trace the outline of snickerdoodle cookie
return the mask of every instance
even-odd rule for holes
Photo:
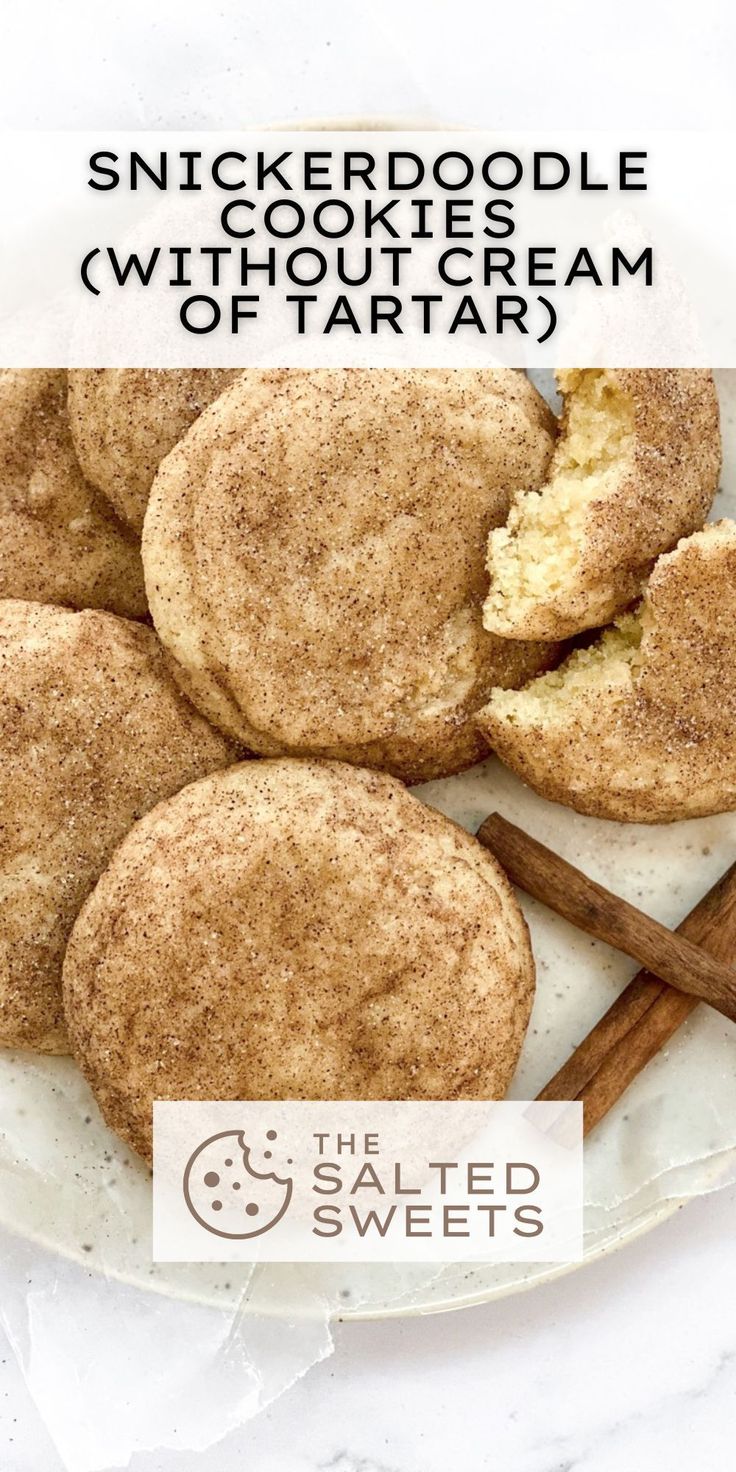
[[[724,521],[707,526],[657,561],[640,606],[625,615],[588,648],[576,651],[553,673],[540,677],[515,694],[497,690],[479,719],[499,756],[541,795],[599,817],[631,822],[663,822],[736,808],[736,672],[733,645],[736,622],[736,523]]]
[[[525,639],[561,639],[608,622],[638,596],[654,558],[703,525],[717,488],[721,459],[718,403],[712,373],[702,370],[675,369],[597,370],[565,370],[557,375],[565,403],[562,428],[547,483],[540,490],[532,482],[513,503],[507,525],[490,533],[488,565],[492,585],[484,609],[485,626],[498,635]]]
[[[0,369],[0,598],[21,598],[82,608],[102,608],[129,617],[143,616],[147,610],[139,548],[135,537],[117,520],[108,501],[86,481],[76,458],[67,417],[67,374],[61,370]]]
[[[238,370],[212,369],[107,369],[70,370],[69,410],[72,432],[80,464],[91,483],[104,493],[125,523],[139,534],[142,527],[151,483],[159,464],[206,406],[238,375]]]
[[[509,882],[498,865],[469,835],[413,797],[394,778],[338,763],[288,760],[243,763],[195,783],[142,818],[118,848],[75,924],[64,963],[64,998],[73,1051],[109,1124],[140,1154],[150,1157],[152,1099],[495,1098],[506,1093],[527,1027],[534,990],[534,969],[527,929]]]
[[[97,611],[76,612],[12,599],[0,604],[0,1044],[56,1052],[67,1051],[61,999],[61,968],[66,941],[77,914],[115,847],[137,818],[187,783],[233,758],[228,744],[186,701],[167,671],[165,657],[152,630]]]
[[[543,400],[522,373],[511,370],[291,370],[248,372],[206,410],[161,465],[152,490],[144,532],[143,553],[149,601],[158,632],[181,668],[184,687],[208,717],[261,755],[315,754],[382,768],[411,781],[454,773],[487,751],[473,717],[495,686],[514,686],[554,661],[555,651],[538,644],[510,642],[484,631],[485,549],[489,529],[505,520],[513,492],[543,480],[552,451],[554,420]]]

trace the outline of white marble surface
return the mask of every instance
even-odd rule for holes
[[[487,4],[487,0],[371,0],[370,4],[346,4],[344,0],[221,0],[214,6],[195,0],[73,0],[28,0],[4,7],[0,71],[0,126],[20,128],[132,127],[137,128],[212,128],[330,116],[425,118],[443,125],[508,128],[733,127],[734,9],[722,0],[669,0],[665,22],[661,8],[634,0],[618,0],[615,10],[583,0],[526,0],[520,5]]]
[[[335,1353],[244,1429],[202,1454],[152,1453],[134,1459],[131,1472],[367,1472],[559,1472],[688,1472],[694,1468],[725,1472],[733,1465],[732,1433],[736,1406],[736,1252],[736,1188],[695,1202],[621,1253],[527,1294],[463,1312],[420,1319],[337,1325]],[[6,1346],[0,1350],[0,1465],[4,1472],[63,1472]]]

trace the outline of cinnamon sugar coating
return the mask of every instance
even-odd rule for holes
[[[243,375],[201,416],[162,464],[152,490],[142,544],[148,595],[156,627],[179,666],[184,687],[209,718],[261,755],[315,754],[382,768],[411,782],[451,774],[481,758],[488,749],[473,719],[495,685],[514,686],[554,661],[556,651],[540,644],[507,641],[483,630],[481,612],[487,585],[484,558],[488,529],[504,521],[514,491],[544,478],[553,446],[554,417],[528,380],[516,370],[376,370],[256,370]]]
[[[507,526],[491,533],[487,560],[491,584],[484,611],[486,628],[507,637],[561,639],[609,622],[639,595],[655,558],[703,525],[717,488],[721,459],[718,400],[711,371],[691,369],[562,370],[556,375],[565,401],[562,426],[547,484],[538,491],[533,485],[512,504]]]
[[[0,369],[0,598],[21,598],[82,608],[101,608],[129,617],[143,617],[147,609],[138,541],[114,514],[107,500],[83,477],[71,439],[67,413],[67,374],[61,370]]]
[[[496,862],[474,839],[384,775],[335,763],[287,760],[244,763],[197,782],[147,815],[122,842],[76,922],[64,964],[64,996],[73,1050],[109,1125],[141,1155],[150,1158],[152,1099],[497,1098],[506,1092],[520,1052],[534,993],[534,969],[527,929],[509,882]]]
[[[140,535],[152,480],[160,462],[202,411],[238,375],[238,370],[210,369],[107,369],[71,369],[69,403],[72,432],[79,460],[90,482],[104,493],[125,524]]]
[[[0,1045],[58,1053],[68,1051],[61,999],[61,969],[66,942],[79,908],[132,823],[159,800],[232,758],[231,748],[186,701],[171,678],[157,638],[149,628],[96,611],[76,612],[20,601],[0,601]]]
[[[736,624],[736,522],[722,521],[705,527],[658,560],[640,605],[588,648],[574,652],[552,675],[535,680],[514,694],[497,691],[479,718],[498,755],[542,796],[596,816],[628,822],[664,822],[736,809],[736,668],[733,643]]]

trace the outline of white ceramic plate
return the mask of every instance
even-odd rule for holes
[[[248,1273],[234,1266],[153,1266],[150,1259],[150,1181],[147,1171],[106,1128],[72,1061],[0,1053],[0,1095],[3,1100],[4,1143],[0,1144],[0,1220],[12,1230],[96,1271],[179,1298],[233,1307],[242,1295]],[[592,1260],[655,1225],[690,1196],[712,1188],[736,1166],[736,1030],[708,1008],[701,1008],[594,1134],[586,1147],[586,1260]],[[733,859],[736,846],[736,815],[727,815],[652,829],[590,820],[539,799],[493,759],[463,775],[419,789],[419,795],[472,830],[496,807],[612,888],[670,924],[676,923]],[[524,901],[537,961],[539,993],[512,1094],[532,1098],[633,973],[630,961],[591,940],[532,902]],[[309,1269],[311,1285],[329,1296],[334,1314],[350,1317],[446,1310],[527,1288],[560,1274],[560,1267],[541,1264],[531,1269],[480,1267],[437,1271],[376,1268]],[[724,487],[713,514],[736,514],[736,372],[718,375],[726,452]],[[292,1278],[272,1271],[273,1292],[261,1292],[260,1307],[275,1313],[301,1311]]]

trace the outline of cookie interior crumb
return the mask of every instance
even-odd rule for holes
[[[557,721],[564,718],[565,708],[570,702],[583,698],[596,688],[620,686],[625,694],[630,690],[640,664],[645,610],[641,608],[634,612],[624,615],[610,628],[604,631],[595,644],[575,651],[556,669],[535,679],[519,691],[495,690],[490,703],[494,713],[515,725],[523,724],[526,719],[536,722],[542,720]]]
[[[726,520],[705,526],[658,559],[640,602],[586,648],[577,649],[554,673],[533,680],[517,693],[495,690],[479,720],[498,756],[539,794],[590,815],[625,822],[668,822],[736,809],[736,683],[733,660],[734,597],[736,588],[736,523]]]
[[[593,500],[603,499],[620,476],[622,464],[629,457],[634,445],[634,414],[631,399],[605,370],[572,370],[559,376],[568,399],[566,430],[556,447],[549,481],[539,490],[530,490],[520,496],[512,506],[507,525],[492,532],[489,543],[489,567],[492,583],[486,606],[487,612],[502,617],[508,603],[547,598],[562,589],[576,566],[584,531],[586,510]]]

